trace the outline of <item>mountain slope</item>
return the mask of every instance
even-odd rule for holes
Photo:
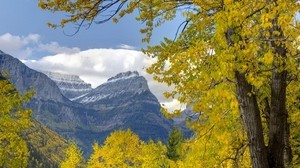
[[[31,125],[31,127],[26,131],[25,132],[23,136],[27,143],[30,153],[29,162],[28,167],[41,168],[55,168],[59,167],[59,165],[63,160],[65,156],[65,150],[67,149],[68,145],[67,141],[57,134],[33,119]]]
[[[3,71],[7,72],[9,75],[7,78],[14,84],[17,90],[23,93],[27,90],[32,89],[36,92],[34,96],[29,103],[26,104],[26,107],[32,109],[32,117],[43,124],[61,135],[65,138],[75,139],[77,141],[81,144],[85,144],[85,139],[80,139],[76,138],[77,132],[76,130],[88,130],[91,128],[87,124],[87,117],[89,113],[94,114],[96,111],[88,109],[79,104],[71,101],[61,94],[60,90],[54,82],[44,74],[36,71],[29,68],[17,59],[7,54],[0,52],[0,72]],[[87,151],[87,148],[82,149]]]
[[[91,85],[91,84],[86,83],[76,75],[64,74],[54,72],[42,71],[42,72],[55,82],[63,95],[67,97],[67,98],[71,100],[82,95],[86,94],[92,90]]]
[[[49,78],[45,75],[29,68],[17,59],[5,53],[0,53],[0,70],[5,70],[10,74],[9,79],[15,85],[17,89],[24,93],[28,89],[32,88],[37,92],[33,98],[26,106],[34,111],[32,114],[35,119],[61,135],[65,138],[75,140],[86,154],[91,152],[91,144],[97,141],[101,144],[112,131],[120,129],[130,129],[137,134],[144,140],[155,139],[166,140],[173,124],[172,121],[165,119],[160,112],[160,105],[158,101],[148,88],[146,79],[135,72],[131,72],[121,73],[110,79],[102,85],[91,91],[86,95],[76,100],[78,102],[71,101],[61,94],[60,90],[56,84]]]
[[[95,120],[94,122],[97,127],[103,130],[121,129],[125,129],[129,128],[133,131],[138,133],[141,139],[147,140],[151,138],[165,140],[171,127],[172,123],[171,121],[166,119],[160,112],[160,105],[156,97],[149,90],[146,79],[138,74],[135,70],[134,72],[129,71],[127,72],[120,73],[110,79],[105,83],[99,86],[84,96],[74,101],[82,103],[96,110],[102,114],[102,120]]]
[[[36,91],[35,98],[46,100],[64,101],[66,99],[60,92],[58,88],[54,82],[50,80],[49,79],[46,75],[37,72],[25,66],[22,62],[17,59],[10,56],[2,52],[1,54],[0,52],[0,69],[1,71],[5,71],[9,73],[9,79],[21,93],[23,93],[28,90],[33,89]]]

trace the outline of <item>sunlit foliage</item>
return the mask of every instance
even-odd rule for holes
[[[146,142],[141,141],[137,135],[133,133],[129,130],[125,131],[116,131],[112,133],[109,137],[107,137],[103,145],[99,146],[96,142],[93,146],[93,153],[90,157],[88,164],[88,168],[123,167],[142,167],[149,168],[166,167],[169,165],[168,160],[166,154],[166,147],[160,142],[156,143],[152,141]]]
[[[126,131],[117,131],[112,133],[105,141],[103,146],[99,146],[96,142],[93,146],[93,151],[94,151],[89,160],[88,165],[89,168],[106,167],[137,167],[139,166],[138,157],[140,155],[141,149],[141,143],[139,137],[131,132],[132,131],[128,130]]]
[[[29,154],[26,143],[22,137],[22,132],[30,126],[30,118],[31,110],[23,109],[23,104],[28,101],[32,94],[33,93],[29,92],[22,96],[15,90],[14,86],[7,81],[0,79],[0,167],[18,167],[23,168],[27,167]]]
[[[80,150],[76,145],[75,143],[71,143],[69,147],[66,151],[65,154],[65,158],[60,165],[60,168],[77,168],[82,167],[83,162],[84,160],[82,154]]]
[[[147,0],[143,1],[135,0],[94,1],[46,0],[40,0],[41,8],[54,11],[64,11],[72,14],[60,23],[62,27],[67,23],[77,23],[80,29],[84,22],[90,24],[99,17],[101,23],[113,18],[123,17],[126,13],[131,13],[136,9],[140,10],[137,19],[145,23],[145,27],[140,31],[146,35],[144,41],[149,42],[153,28],[173,19],[179,14],[186,19],[179,27],[175,39],[165,39],[158,46],[150,46],[142,51],[157,61],[147,69],[149,73],[154,75],[155,80],[174,86],[174,90],[164,94],[169,98],[176,98],[182,103],[193,105],[193,111],[200,113],[198,121],[188,123],[195,132],[195,138],[188,144],[186,159],[199,165],[203,164],[209,167],[234,165],[260,167],[281,167],[299,163],[299,152],[297,148],[299,144],[299,86],[299,37],[300,31],[299,22],[296,15],[300,8],[299,0],[223,0],[213,0],[209,1],[203,0],[185,1]],[[100,15],[111,9],[112,13],[108,13],[107,17],[101,19]],[[294,158],[291,157],[290,147],[293,151]],[[201,155],[209,159],[201,159]]]

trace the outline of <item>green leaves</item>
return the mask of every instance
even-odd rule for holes
[[[182,156],[181,150],[183,141],[184,141],[182,132],[176,127],[174,127],[168,138],[167,148],[167,152],[166,154],[168,158],[174,161],[176,161],[182,157],[181,154]]]

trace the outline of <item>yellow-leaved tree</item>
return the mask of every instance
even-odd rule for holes
[[[193,151],[193,148],[200,148],[191,155],[187,154],[187,159],[198,165],[206,163],[213,167],[221,164],[234,166],[248,163],[254,168],[281,168],[299,163],[299,135],[299,122],[296,117],[299,117],[299,39],[300,29],[298,19],[296,15],[300,8],[300,3],[296,0],[182,0],[114,0],[110,1],[102,0],[39,0],[40,8],[55,11],[63,11],[71,13],[67,18],[62,19],[61,24],[51,26],[64,26],[68,23],[78,23],[79,28],[84,24],[92,24],[96,18],[96,23],[102,23],[111,19],[115,21],[138,8],[139,12],[137,20],[142,21],[147,26],[140,31],[146,34],[144,41],[149,42],[153,29],[180,14],[187,19],[178,27],[178,33],[175,39],[166,39],[157,46],[150,46],[143,52],[157,61],[148,70],[156,80],[174,86],[174,91],[164,94],[170,98],[177,98],[180,102],[193,105],[194,111],[200,113],[198,121],[189,122],[196,134],[186,151]],[[248,161],[242,161],[239,159],[249,157]],[[107,15],[101,15],[107,11]]]
[[[141,167],[148,168],[169,167],[169,161],[166,155],[166,147],[160,141],[156,143],[152,141],[150,141],[147,143],[139,139],[139,137],[130,130],[125,131],[121,130],[120,131],[116,131],[110,134],[106,139],[103,145],[99,146],[96,142],[93,146],[93,152],[88,162],[88,168],[97,168],[116,167],[120,167],[124,168],[128,167],[136,167],[140,168]]]
[[[96,142],[93,146],[93,153],[90,157],[89,161],[88,162],[88,168],[122,167],[124,168],[129,167],[139,167],[139,164],[138,157],[140,153],[141,148],[140,143],[141,143],[139,137],[135,134],[133,133],[129,130],[125,131],[116,131],[114,132],[108,137],[106,139],[103,146],[99,146]]]
[[[28,92],[23,96],[19,94],[11,83],[3,78],[2,79],[0,73],[0,167],[15,167],[26,168],[28,163],[29,152],[25,141],[22,136],[22,130],[29,128],[30,124],[30,118],[31,110],[23,109],[23,104],[28,101],[32,94],[31,92]]]
[[[67,149],[66,148],[65,154],[65,158],[60,165],[60,168],[76,168],[83,167],[84,159],[82,155],[81,151],[73,141]]]

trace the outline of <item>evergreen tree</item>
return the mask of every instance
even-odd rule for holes
[[[181,152],[180,152],[184,138],[182,133],[179,128],[175,127],[174,127],[171,133],[169,134],[167,146],[167,154],[166,154],[168,158],[174,161],[177,161],[181,156]]]

